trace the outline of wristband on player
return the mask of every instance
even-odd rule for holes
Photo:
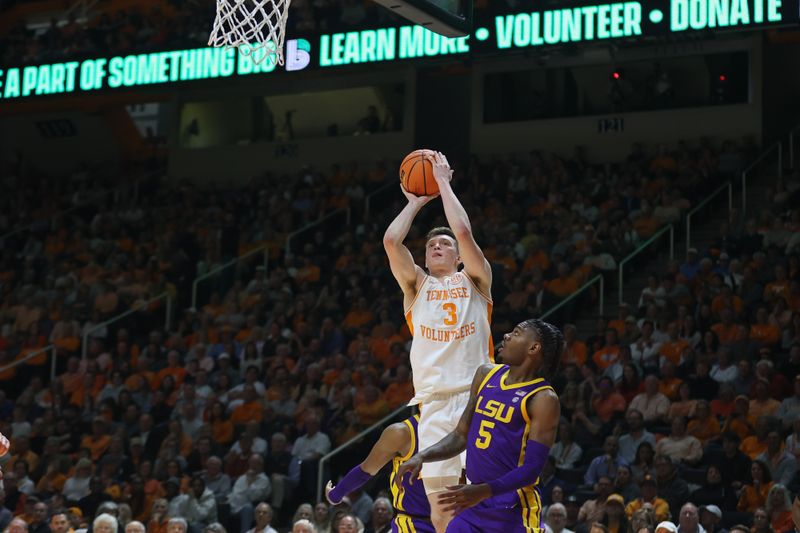
[[[547,460],[550,448],[547,446],[536,441],[528,441],[525,453],[525,460],[522,465],[512,470],[503,476],[487,483],[490,487],[494,496],[505,493],[512,492],[535,483],[539,476]]]
[[[347,473],[329,493],[328,498],[332,504],[336,505],[340,503],[346,495],[358,489],[373,477],[368,473],[362,470],[360,465],[357,465]]]

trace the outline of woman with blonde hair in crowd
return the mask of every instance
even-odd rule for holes
[[[147,524],[147,533],[166,533],[169,519],[167,514],[168,506],[168,501],[164,498],[159,498],[154,500],[149,520]]]
[[[788,490],[783,484],[774,484],[770,489],[766,499],[765,510],[770,520],[771,526],[776,533],[781,533],[793,530],[793,525],[791,507],[791,502]]]
[[[119,528],[118,522],[116,518],[110,514],[106,513],[102,513],[95,518],[92,524],[93,533],[117,533]]]

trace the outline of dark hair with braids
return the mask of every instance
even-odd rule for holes
[[[543,361],[540,372],[543,377],[549,380],[555,375],[558,369],[564,345],[564,337],[561,331],[557,327],[552,324],[539,319],[530,319],[521,323],[520,326],[525,329],[533,329],[537,334],[542,345]]]

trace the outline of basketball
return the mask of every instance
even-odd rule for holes
[[[432,160],[427,157],[433,157],[434,152],[432,150],[420,149],[412,152],[405,157],[400,166],[399,174],[401,184],[404,190],[416,196],[429,196],[439,193],[439,188],[434,177]]]

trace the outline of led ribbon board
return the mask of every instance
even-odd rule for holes
[[[593,1],[565,1],[549,8],[497,13],[476,12],[472,35],[464,37],[445,37],[419,26],[405,25],[317,35],[289,36],[286,42],[286,65],[280,69],[291,72],[309,68],[332,69],[347,66],[425,58],[479,56],[529,48],[574,44],[587,44],[618,39],[631,39],[709,31],[729,31],[798,24],[798,0],[648,0],[605,3]],[[105,90],[133,89],[154,85],[165,85],[220,78],[249,77],[278,74],[272,61],[253,62],[250,57],[234,49],[200,48],[77,60],[59,63],[0,68],[0,102],[66,94],[90,93]]]

